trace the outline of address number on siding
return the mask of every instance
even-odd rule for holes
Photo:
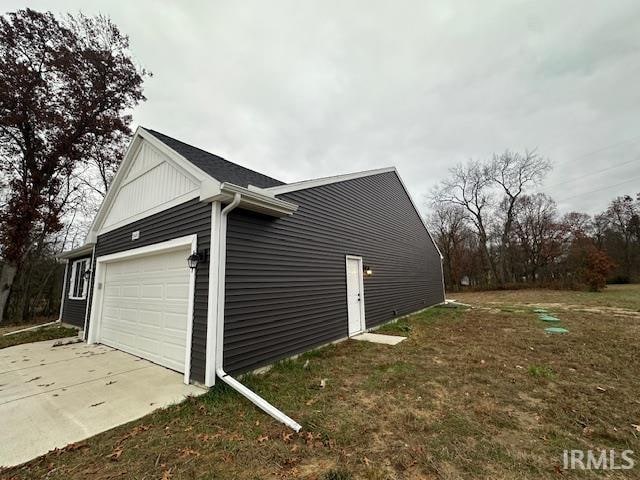
[[[140,238],[140,231],[134,231],[133,233],[132,231],[131,239],[132,241],[136,240]]]

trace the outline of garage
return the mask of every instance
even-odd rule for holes
[[[96,311],[97,322],[92,322],[90,335],[94,341],[146,359],[182,373],[187,372],[190,361],[191,320],[193,289],[193,277],[186,261],[192,250],[191,238],[184,238],[97,259],[97,274],[102,281],[96,290],[96,297],[99,307]]]

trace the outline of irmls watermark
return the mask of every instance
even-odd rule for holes
[[[635,461],[633,457],[634,453],[632,450],[625,450],[621,452],[614,450],[564,450],[563,455],[563,463],[564,469],[597,470],[628,470],[633,469],[635,465]]]

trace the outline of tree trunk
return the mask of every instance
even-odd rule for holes
[[[11,293],[11,289],[18,269],[14,266],[3,262],[0,268],[0,324],[6,323],[7,319],[5,317],[9,298]]]

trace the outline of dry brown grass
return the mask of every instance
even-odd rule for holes
[[[510,295],[504,304],[499,295],[484,292],[473,310],[435,308],[385,328],[390,332],[408,332],[409,339],[395,347],[348,341],[280,364],[263,376],[246,378],[247,384],[305,425],[304,433],[294,435],[226,388],[216,388],[208,394],[99,435],[63,451],[51,453],[24,466],[3,472],[6,478],[98,479],[117,478],[202,478],[247,479],[272,478],[347,479],[490,478],[494,479],[581,478],[598,477],[602,472],[562,471],[563,449],[632,449],[640,464],[640,433],[632,425],[640,425],[640,398],[638,350],[639,319],[560,309],[555,311],[570,331],[569,335],[548,335],[524,298]],[[612,478],[640,477],[640,465],[633,471],[606,472]],[[328,379],[326,388],[319,387],[322,378]]]

